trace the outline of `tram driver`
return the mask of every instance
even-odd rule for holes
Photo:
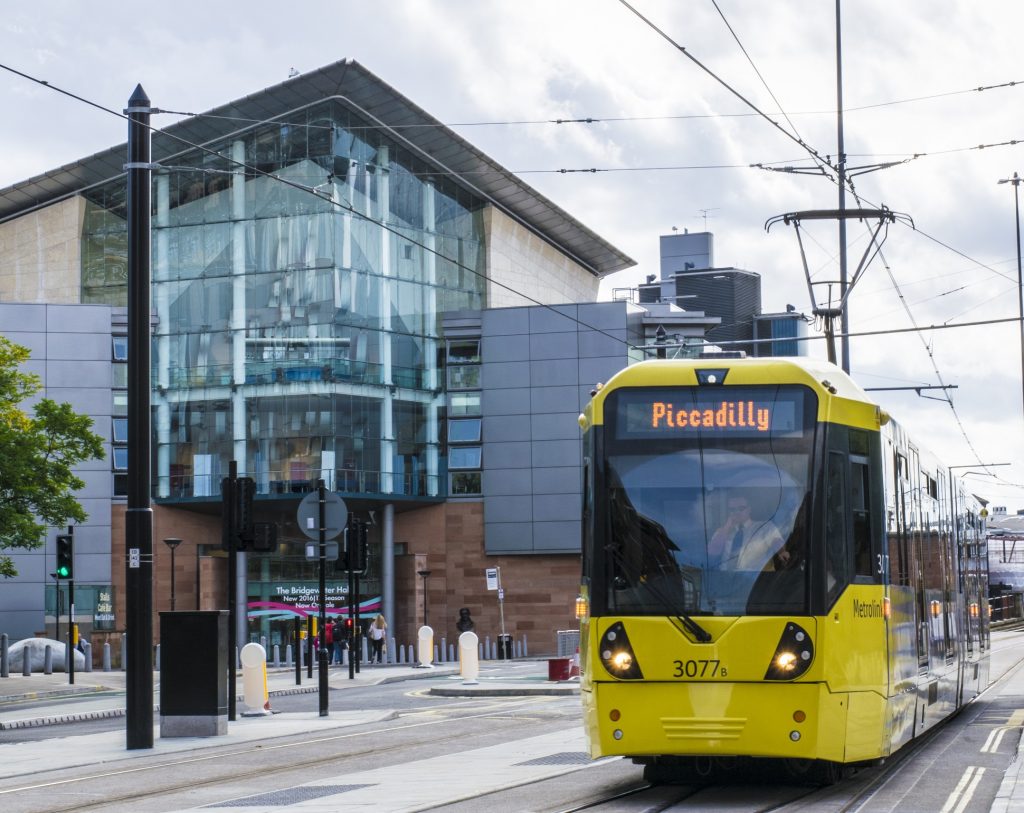
[[[788,566],[791,554],[784,548],[786,540],[771,520],[756,520],[752,518],[750,500],[743,494],[734,494],[727,499],[727,516],[723,523],[713,535],[708,547],[709,559],[712,565],[722,569],[744,570],[748,571],[781,570]]]

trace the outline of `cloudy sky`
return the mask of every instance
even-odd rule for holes
[[[354,58],[638,261],[637,267],[608,278],[602,296],[633,286],[658,269],[658,237],[675,229],[715,233],[715,264],[760,272],[764,310],[811,309],[795,233],[781,223],[766,234],[764,222],[785,212],[838,207],[837,185],[823,174],[772,171],[750,166],[813,168],[809,148],[826,157],[837,154],[835,4],[818,0],[630,0],[658,31],[618,0],[396,0],[388,2],[179,2],[139,11],[123,3],[47,0],[6,9],[0,25],[0,63],[118,111],[139,82],[161,109],[200,112],[343,58]],[[882,204],[913,219],[914,228],[897,223],[850,298],[851,332],[865,332],[1016,318],[1019,314],[1013,186],[996,182],[1024,169],[1024,60],[1020,58],[1024,5],[1017,0],[845,0],[842,21],[846,153],[850,170],[897,161],[892,168],[855,175],[856,189],[868,209]],[[1014,463],[991,470],[998,478],[970,476],[972,490],[1013,511],[1024,506],[1024,435],[1020,324],[1006,323],[851,338],[852,373],[865,388],[951,384],[952,409],[940,391],[875,393],[879,401],[949,464]],[[0,188],[125,140],[125,122],[10,73],[1,71]],[[803,238],[815,281],[838,277],[838,229],[833,221],[807,222]],[[868,244],[868,224],[849,222],[848,238],[851,273]],[[589,118],[593,124],[554,124],[552,120]]]

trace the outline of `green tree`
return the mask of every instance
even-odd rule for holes
[[[35,395],[43,388],[39,377],[18,369],[30,358],[29,350],[0,336],[0,551],[16,549],[35,549],[44,543],[46,526],[61,526],[72,522],[84,522],[88,516],[72,493],[84,485],[83,481],[72,473],[72,468],[83,461],[103,458],[102,439],[91,431],[92,418],[75,413],[68,403],[59,404],[50,399],[39,399],[30,415],[20,407],[21,403]],[[9,578],[18,575],[11,557],[0,552],[0,576]]]

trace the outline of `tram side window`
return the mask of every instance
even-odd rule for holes
[[[867,459],[851,457],[851,488],[850,493],[853,528],[854,573],[859,576],[873,577],[877,569],[873,560],[870,515],[870,471]]]
[[[827,599],[830,607],[850,580],[848,558],[846,512],[846,476],[845,455],[839,452],[830,452],[828,456],[827,471],[826,519]]]

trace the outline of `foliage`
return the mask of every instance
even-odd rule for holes
[[[29,350],[0,336],[0,550],[35,549],[44,543],[46,526],[62,526],[72,522],[83,523],[88,516],[72,493],[84,486],[83,481],[72,473],[72,468],[83,461],[103,458],[102,439],[91,431],[92,418],[75,413],[69,404],[44,398],[35,402],[31,416],[20,405],[27,400],[34,398],[42,388],[39,376],[18,369],[29,359]],[[11,557],[0,553],[0,576],[9,578],[17,574]]]

